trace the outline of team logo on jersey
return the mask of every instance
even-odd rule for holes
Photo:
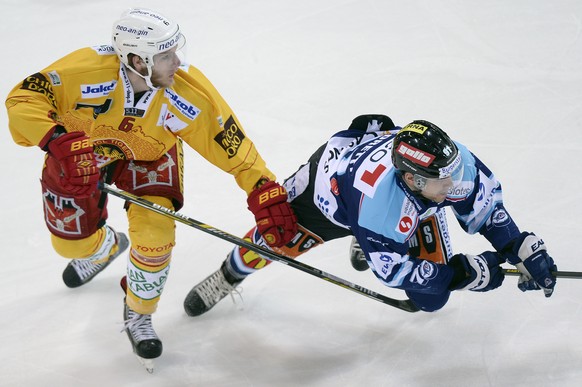
[[[416,267],[410,277],[410,282],[417,283],[421,285],[425,285],[428,281],[436,277],[438,272],[438,268],[436,264],[427,260],[423,260],[421,264]]]
[[[117,83],[116,79],[112,81],[106,82],[98,84],[83,84],[80,86],[81,90],[81,95],[83,99],[96,98],[106,96],[115,89]]]
[[[197,117],[201,110],[176,93],[172,90],[166,87],[165,92],[166,96],[169,100],[171,104],[175,107],[184,115],[189,119],[193,120]]]
[[[124,141],[117,139],[93,139],[94,151],[97,156],[99,154],[98,163],[101,159],[104,164],[99,163],[100,167],[111,162],[113,160],[128,160],[134,158],[133,153],[131,149]]]
[[[511,219],[509,215],[504,208],[497,207],[494,211],[487,222],[487,229],[489,230],[494,227],[505,227],[510,223]]]
[[[226,152],[229,158],[234,157],[237,153],[242,143],[245,138],[245,136],[242,130],[231,115],[225,123],[223,131],[222,131],[214,137],[214,141],[218,143]]]
[[[42,94],[46,96],[52,106],[56,108],[56,99],[53,92],[51,83],[47,79],[43,74],[39,73],[35,73],[24,80],[22,84],[21,89],[28,90]]]

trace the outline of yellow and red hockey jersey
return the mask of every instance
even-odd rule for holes
[[[43,145],[52,129],[57,124],[64,126],[67,131],[83,131],[92,139],[100,166],[117,159],[150,161],[159,159],[181,138],[211,163],[234,176],[239,186],[248,193],[262,176],[275,179],[251,141],[246,135],[234,113],[215,88],[201,72],[193,66],[182,66],[175,75],[175,84],[165,89],[150,90],[134,101],[135,96],[127,75],[128,69],[123,66],[111,46],[104,45],[80,49],[62,58],[41,71],[28,77],[13,88],[6,100],[10,131],[15,142],[23,146]]]

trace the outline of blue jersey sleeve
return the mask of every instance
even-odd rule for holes
[[[457,144],[462,154],[464,164],[464,172],[463,181],[458,189],[462,191],[464,196],[461,200],[452,200],[452,207],[455,215],[463,229],[470,234],[480,233],[499,251],[520,234],[519,229],[503,205],[502,188],[500,183],[486,165],[462,145]]]
[[[453,271],[449,266],[407,255],[408,243],[398,243],[392,240],[365,228],[359,228],[356,236],[374,274],[383,284],[390,287],[430,294],[440,294],[446,291],[453,277]]]

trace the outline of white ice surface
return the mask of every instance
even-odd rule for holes
[[[189,60],[212,80],[237,113],[244,127],[274,172],[282,179],[294,171],[331,134],[346,127],[357,114],[385,113],[401,125],[418,118],[433,121],[471,148],[496,174],[503,184],[507,207],[522,229],[542,235],[561,270],[582,271],[580,248],[582,128],[582,3],[578,0],[444,0],[376,1],[354,0],[142,1],[2,0],[0,34],[3,38],[1,90],[4,97],[16,83],[76,48],[109,42],[111,24],[126,7],[137,4],[154,8],[179,21],[187,37]],[[582,375],[582,280],[560,280],[553,298],[545,299],[541,293],[520,293],[511,276],[499,290],[487,293],[455,292],[444,309],[434,314],[402,312],[275,262],[244,282],[243,310],[227,299],[200,318],[189,318],[183,313],[182,300],[191,287],[219,267],[231,245],[179,224],[171,273],[153,323],[166,348],[151,376],[138,363],[121,328],[123,295],[117,283],[125,271],[124,256],[83,289],[66,289],[60,277],[66,261],[54,253],[43,221],[39,181],[42,151],[15,145],[9,135],[5,110],[0,110],[0,157],[2,172],[0,239],[2,254],[0,269],[0,386],[579,386]],[[236,182],[191,151],[187,151],[184,214],[241,236],[254,222]],[[304,262],[392,297],[403,298],[402,291],[385,288],[370,273],[351,270],[347,254],[348,238],[328,243],[303,257]],[[455,251],[476,253],[491,248],[482,237],[465,235],[455,223],[451,224]],[[121,230],[127,227],[121,200],[111,197],[109,224]]]

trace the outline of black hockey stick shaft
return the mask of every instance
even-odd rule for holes
[[[582,279],[582,272],[568,271],[555,271],[551,273],[556,277],[559,278],[563,278]],[[521,272],[517,269],[507,269],[503,269],[504,274],[512,276],[517,276],[521,275]]]
[[[329,282],[367,297],[407,312],[416,312],[420,309],[409,300],[400,300],[391,298],[350,282],[306,264],[292,259],[216,228],[186,216],[170,209],[147,200],[135,195],[112,186],[108,184],[100,183],[99,187],[102,191],[120,198],[194,228],[239,246],[244,247],[261,255],[270,260],[285,264],[306,273],[325,280]]]

